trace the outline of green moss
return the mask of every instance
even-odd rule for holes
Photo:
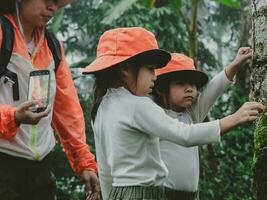
[[[254,180],[254,187],[256,195],[257,200],[267,200],[267,166],[266,162],[267,158],[264,154],[263,152],[263,148],[267,146],[267,116],[263,113],[258,120],[254,134],[254,155],[252,165]]]

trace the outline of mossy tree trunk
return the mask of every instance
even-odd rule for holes
[[[251,81],[251,87],[250,96],[251,100],[261,102],[266,105],[267,101],[267,36],[267,0],[252,0],[252,37],[254,54],[253,59]],[[267,118],[266,114],[262,114],[257,122],[255,131],[254,136],[254,156],[252,166],[253,171],[254,175],[254,186],[256,198],[258,200],[267,200]]]

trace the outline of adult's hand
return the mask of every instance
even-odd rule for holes
[[[85,186],[86,193],[87,195],[86,200],[94,200],[98,199],[99,191],[100,193],[100,188],[98,179],[97,175],[93,172],[88,170],[84,170],[80,175],[80,179],[84,182]]]
[[[30,111],[30,107],[32,107],[36,105],[40,101],[27,101],[17,106],[15,112],[15,122],[18,127],[21,124],[29,124],[36,125],[42,118],[47,116],[51,110],[51,108],[49,105],[45,111],[37,113],[32,113],[34,112]]]

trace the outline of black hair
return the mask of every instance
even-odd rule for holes
[[[161,107],[165,109],[168,109],[168,98],[170,90],[170,85],[171,81],[167,79],[163,79],[161,80],[157,80],[155,83],[155,85],[152,92],[152,95],[155,102],[156,103]]]
[[[95,78],[94,89],[94,96],[93,103],[91,111],[91,117],[94,122],[97,112],[98,108],[101,102],[103,97],[106,93],[109,88],[117,88],[122,86],[127,87],[122,74],[122,70],[125,68],[130,68],[132,71],[137,81],[137,77],[141,66],[136,63],[133,62],[133,60],[128,60],[126,61],[121,63],[113,66],[105,70],[103,70],[94,74]]]
[[[15,5],[16,1],[14,0],[0,0],[0,15],[6,14],[10,14],[14,13],[16,8],[15,9]]]

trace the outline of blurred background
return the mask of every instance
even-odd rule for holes
[[[250,12],[251,8],[250,1],[242,0],[114,0],[78,0],[58,13],[49,26],[64,43],[65,50],[79,95],[81,104],[83,108],[86,121],[87,139],[93,153],[95,153],[93,135],[90,124],[90,110],[92,99],[93,78],[89,76],[82,76],[80,70],[88,64],[95,58],[97,44],[100,36],[105,30],[118,27],[124,27],[141,26],[153,32],[156,36],[160,48],[173,52],[181,52],[193,58],[198,69],[205,71],[210,78],[227,66],[234,58],[240,46],[251,46],[250,37],[251,21]],[[201,176],[200,181],[200,200],[235,200],[239,199],[246,200],[253,199],[252,178],[251,164],[253,155],[253,136],[254,124],[249,124],[245,126],[238,127],[223,137],[220,144],[201,146],[200,151]],[[245,66],[236,77],[234,83],[217,102],[209,114],[209,120],[220,118],[233,112],[248,100],[249,90],[249,80],[251,67]],[[57,143],[54,165],[55,173],[57,178],[58,200],[77,200],[85,198],[82,185],[72,172],[61,149]]]

